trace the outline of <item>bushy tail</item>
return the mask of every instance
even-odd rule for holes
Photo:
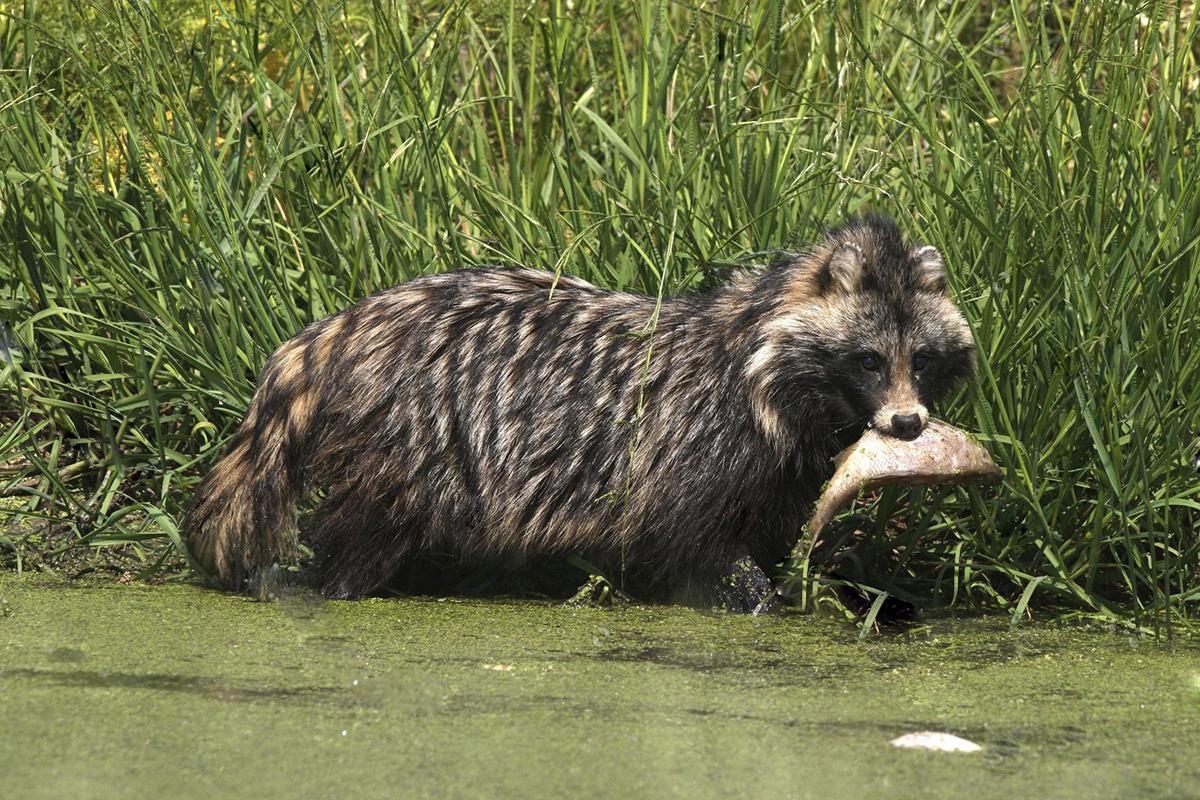
[[[296,543],[295,506],[303,491],[302,456],[312,405],[310,397],[281,381],[278,352],[267,372],[225,454],[198,487],[186,514],[184,529],[196,568],[226,588],[248,590],[263,597],[269,593],[269,578],[273,566],[294,551]]]

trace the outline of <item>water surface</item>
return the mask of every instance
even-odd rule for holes
[[[1006,620],[940,621],[915,636],[875,637],[860,646],[853,628],[796,614],[757,619],[678,608],[578,609],[530,601],[405,599],[327,602],[302,593],[266,604],[189,585],[154,586],[75,583],[0,573],[0,770],[4,797],[577,797],[681,797],[810,798],[853,797],[1200,797],[1200,644],[1184,636],[1168,651],[1147,638],[1036,625],[1009,634]],[[949,731],[984,745],[983,753],[970,755],[892,750],[886,743],[901,733],[925,729]]]

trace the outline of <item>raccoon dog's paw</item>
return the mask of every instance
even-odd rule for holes
[[[731,612],[759,614],[778,610],[781,604],[780,599],[773,585],[761,568],[747,555],[733,561],[719,580],[714,589],[715,606]]]

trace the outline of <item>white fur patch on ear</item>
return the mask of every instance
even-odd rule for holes
[[[831,288],[850,294],[858,291],[861,283],[865,259],[861,249],[856,243],[846,243],[839,246],[831,256],[826,266],[826,270]]]
[[[914,250],[911,255],[915,263],[915,272],[918,286],[921,290],[933,292],[944,292],[946,288],[946,273],[944,263],[940,253],[934,246],[923,246]]]

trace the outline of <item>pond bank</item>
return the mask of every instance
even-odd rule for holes
[[[1197,797],[1200,790],[1200,645],[1185,638],[1168,651],[1147,639],[1042,626],[1007,632],[1007,620],[945,621],[914,637],[875,637],[860,646],[846,626],[796,615],[754,619],[664,606],[601,611],[526,601],[403,598],[330,603],[301,592],[267,605],[189,585],[152,586],[60,581],[42,576],[0,573],[0,756],[6,797],[174,796],[416,797],[725,796],[780,798],[890,796]],[[946,730],[983,745],[979,755],[894,751],[886,742],[904,732]]]

